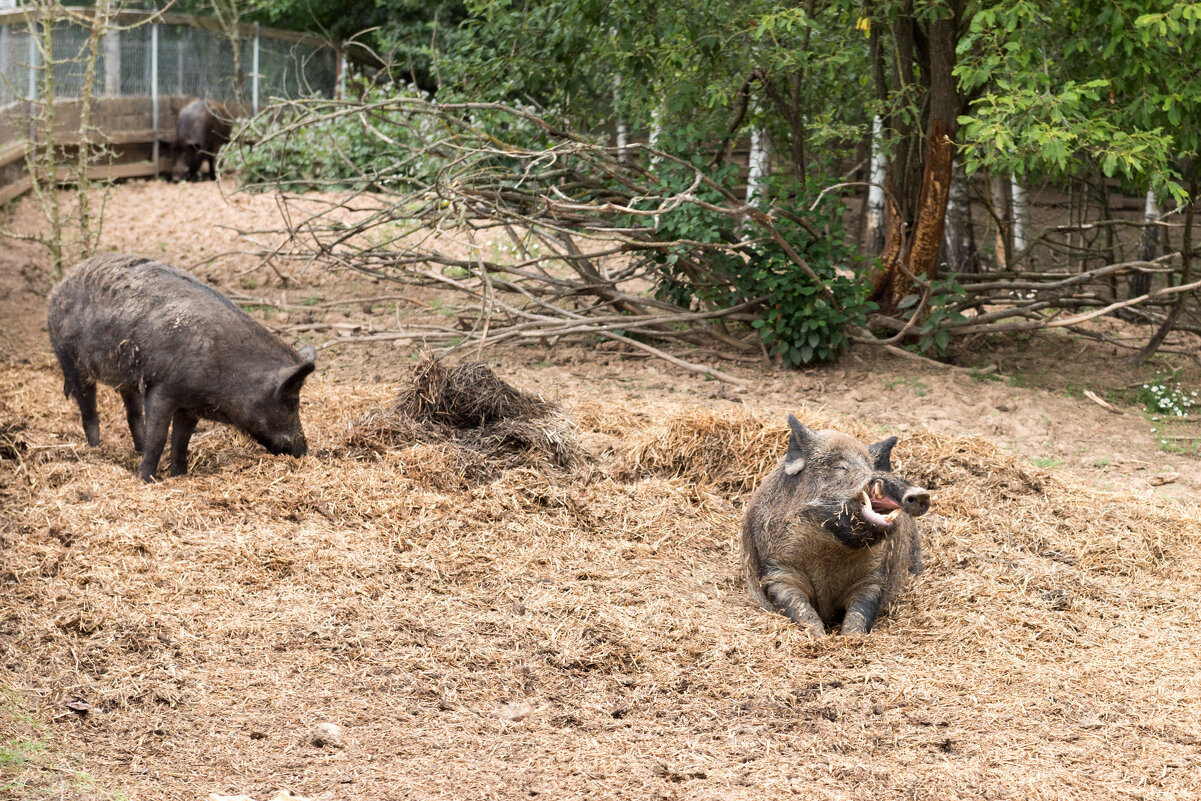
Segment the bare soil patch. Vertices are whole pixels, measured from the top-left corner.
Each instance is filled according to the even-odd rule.
[[[311,456],[275,458],[226,427],[202,424],[192,442],[192,474],[145,487],[131,476],[136,462],[116,393],[100,392],[102,447],[88,450],[47,343],[41,254],[23,244],[0,252],[0,527],[0,751],[0,797],[175,799],[245,793],[261,800],[281,789],[327,799],[504,797],[701,798],[1196,798],[1201,792],[1201,641],[1201,517],[1190,497],[1201,473],[1195,455],[1163,452],[1127,386],[1154,376],[1154,369],[1126,367],[1095,343],[1050,335],[958,356],[968,366],[998,365],[999,381],[858,353],[829,368],[774,374],[757,365],[721,365],[752,383],[745,393],[613,347],[515,348],[481,354],[496,375],[517,389],[557,403],[578,459],[499,458],[490,471],[470,475],[455,437],[373,438],[371,448],[349,448],[361,422],[392,407],[411,380],[416,353],[389,345],[326,347],[301,402]],[[869,440],[897,433],[896,470],[935,492],[935,509],[920,521],[928,564],[870,636],[812,641],[800,629],[753,606],[739,577],[736,543],[742,509],[758,479],[784,452],[786,412]],[[305,311],[255,312],[284,333],[307,320],[369,326],[377,316],[413,313],[414,303],[340,302],[395,293],[366,279],[292,270],[287,283],[234,250],[246,249],[223,224],[251,228],[275,212],[270,197],[241,198],[226,206],[213,185],[126,184],[112,197],[106,247],[160,255],[233,292],[267,293]],[[323,721],[342,727],[343,746],[316,747],[305,736]],[[1163,362],[1196,387],[1197,369],[1178,357]],[[15,210],[16,225],[36,225],[27,202]],[[1087,388],[1124,412],[1110,413],[1082,394]],[[1161,487],[1147,480],[1166,471],[1179,475]]]

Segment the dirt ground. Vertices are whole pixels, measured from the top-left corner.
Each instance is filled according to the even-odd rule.
[[[232,185],[125,183],[109,201],[103,249],[144,253],[188,269],[232,295],[270,299],[288,308],[252,312],[287,338],[321,347],[301,408],[312,450],[306,459],[274,458],[224,426],[200,424],[189,476],[143,487],[130,474],[136,462],[116,393],[101,389],[101,448],[85,448],[76,408],[66,400],[45,333],[46,255],[30,242],[0,246],[0,433],[0,512],[0,798],[205,798],[211,793],[268,798],[279,790],[328,799],[497,797],[706,798],[1191,798],[1201,797],[1201,568],[1196,425],[1152,419],[1136,401],[1137,388],[1170,375],[1189,391],[1201,382],[1187,339],[1149,365],[1132,366],[1110,345],[1064,333],[974,343],[952,360],[984,375],[858,350],[831,367],[779,372],[757,364],[713,362],[749,383],[745,391],[609,345],[487,349],[481,357],[511,384],[560,403],[589,458],[571,470],[532,461],[480,482],[461,473],[454,446],[427,443],[367,457],[345,448],[351,422],[392,399],[413,365],[413,348],[342,343],[338,332],[386,327],[431,296],[391,299],[402,291],[364,278],[301,268],[261,269],[236,231],[275,227],[275,199],[232,195]],[[812,641],[785,620],[752,606],[739,574],[736,541],[742,510],[758,477],[783,453],[785,413],[873,440],[898,434],[897,471],[934,490],[937,505],[921,522],[928,565],[871,635]],[[342,747],[314,747],[304,734],[325,720],[343,727]],[[26,200],[0,221],[21,232],[40,229],[35,207]]]

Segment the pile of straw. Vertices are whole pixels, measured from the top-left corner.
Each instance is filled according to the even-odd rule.
[[[449,369],[428,353],[414,365],[409,380],[389,405],[369,412],[353,422],[341,449],[351,455],[373,454],[419,445],[453,445],[452,456],[460,473],[476,480],[488,480],[517,465],[548,464],[570,469],[580,462],[582,452],[571,431],[571,424],[556,405],[508,385],[483,363],[469,362]]]

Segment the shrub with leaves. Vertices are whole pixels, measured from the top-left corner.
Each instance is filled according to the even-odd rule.
[[[844,269],[860,260],[830,204],[800,221],[776,220],[776,230],[812,271],[812,276],[777,240],[769,238],[741,242],[730,226],[730,218],[690,203],[663,217],[655,233],[666,241],[678,241],[668,252],[655,254],[658,296],[684,306],[724,309],[757,299],[764,312],[749,325],[756,329],[767,352],[788,367],[834,360],[849,344],[848,327],[864,325],[867,312],[875,306],[866,300],[867,282],[856,280]],[[715,181],[730,184],[738,177],[735,168],[728,166],[713,173]],[[719,204],[724,201],[719,190],[697,191],[701,203]],[[667,180],[663,192],[680,191]],[[793,187],[777,187],[779,192]]]
[[[359,80],[350,87],[360,96],[358,114],[340,113],[340,102],[317,99],[288,102],[260,113],[237,132],[231,146],[223,151],[223,169],[238,172],[242,186],[303,191],[316,189],[341,190],[377,187],[383,185],[397,188],[427,180],[439,166],[437,160],[429,157],[398,162],[397,153],[427,139],[429,117],[409,118],[385,104],[401,90],[395,85],[375,86]]]

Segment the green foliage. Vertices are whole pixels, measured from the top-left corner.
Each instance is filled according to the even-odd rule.
[[[1175,166],[1180,157],[1197,153],[1201,142],[1201,107],[1193,101],[1201,90],[1201,78],[1192,67],[1191,55],[1201,46],[1201,32],[1197,26],[1201,5],[1161,0],[1095,0],[1067,4],[1042,0],[1002,0],[984,5],[973,15],[970,30],[960,43],[956,72],[963,90],[977,95],[968,113],[960,119],[965,165],[971,170],[984,166],[1020,175],[1036,172],[1062,177],[1078,170],[1082,162],[1139,187],[1150,186],[1182,203],[1186,197]]]
[[[930,282],[926,290],[929,296],[922,312],[923,316],[917,327],[918,341],[909,348],[919,353],[925,353],[932,349],[941,356],[946,354],[950,339],[946,324],[965,321],[966,317],[956,308],[956,304],[965,297],[965,291],[958,281],[957,276],[953,275]],[[902,310],[914,308],[913,314],[918,313],[920,295],[915,293],[903,297],[898,303],[898,308]]]
[[[815,238],[803,226],[777,220],[777,228],[787,243],[802,257],[820,280],[814,281],[801,265],[792,259],[780,243],[770,238],[755,240],[736,248],[721,246],[736,241],[728,217],[689,203],[661,218],[655,235],[665,241],[678,241],[671,249],[650,257],[657,277],[656,296],[685,307],[728,308],[757,299],[760,316],[751,322],[768,352],[789,367],[834,360],[850,343],[847,328],[864,325],[867,312],[875,306],[866,300],[866,285],[838,272],[858,259],[834,212],[812,214],[806,222],[823,235]],[[674,180],[666,177],[660,185],[665,194],[683,189],[688,183],[682,174]],[[724,200],[719,190],[708,188],[696,192],[702,202],[718,204]],[[728,167],[716,171],[715,180],[730,182],[737,179],[736,171]]]
[[[264,114],[249,122],[236,136],[236,144],[223,151],[223,168],[237,171],[244,186],[278,186],[300,191],[315,189],[349,189],[383,185],[399,187],[429,178],[438,167],[432,159],[404,160],[400,145],[420,148],[431,132],[426,118],[402,114],[393,109],[370,107],[388,100],[396,87],[370,86],[360,81],[353,88],[360,93],[367,107],[362,115],[339,113],[337,104],[313,106],[304,125],[295,125],[291,117],[277,121]]]

